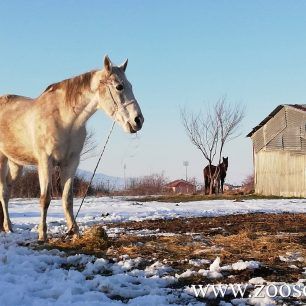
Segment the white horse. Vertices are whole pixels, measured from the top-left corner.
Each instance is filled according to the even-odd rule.
[[[0,96],[0,190],[1,212],[0,229],[8,232],[12,230],[8,212],[8,203],[12,185],[19,175],[24,165],[37,165],[38,169],[40,188],[41,193],[40,197],[41,219],[38,231],[40,241],[45,241],[47,237],[46,215],[51,200],[50,189],[51,174],[53,166],[59,166],[63,192],[62,199],[68,229],[70,234],[78,234],[78,227],[73,216],[73,192],[72,188],[74,176],[79,163],[81,153],[86,135],[86,122],[98,109],[102,109],[108,115],[121,125],[124,130],[129,133],[134,133],[141,129],[144,121],[140,108],[134,96],[131,85],[124,74],[127,66],[127,60],[120,66],[114,66],[106,55],[104,61],[104,69],[91,71],[76,77],[59,82],[51,85],[36,99],[13,95]]]

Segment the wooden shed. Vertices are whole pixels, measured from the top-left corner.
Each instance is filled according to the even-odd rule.
[[[253,143],[255,192],[264,195],[289,196],[306,197],[306,105],[279,105],[259,124],[246,136],[251,138]]]

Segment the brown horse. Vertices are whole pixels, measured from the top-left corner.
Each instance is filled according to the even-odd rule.
[[[208,194],[210,189],[211,182],[212,178],[214,181],[212,186],[215,191],[215,193],[219,193],[221,187],[221,193],[223,193],[223,191],[224,183],[228,167],[228,157],[223,157],[223,161],[218,166],[210,165],[212,166],[207,165],[204,169],[203,171],[205,187],[205,194]]]

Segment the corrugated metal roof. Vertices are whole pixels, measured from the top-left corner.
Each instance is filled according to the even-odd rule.
[[[306,105],[304,104],[295,104],[293,105],[290,104],[286,105],[303,111],[306,111]]]
[[[255,127],[252,130],[246,137],[250,137],[258,130],[263,126],[280,111],[283,107],[287,106],[292,107],[298,110],[305,111],[306,113],[306,105],[304,104],[284,104],[277,106],[268,116]]]

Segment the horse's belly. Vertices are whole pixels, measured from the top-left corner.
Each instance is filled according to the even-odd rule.
[[[19,147],[17,148],[1,148],[2,153],[10,160],[20,165],[36,165],[37,163],[37,159],[31,153],[26,151],[27,150],[21,150],[23,149]]]
[[[37,161],[33,151],[33,148],[30,142],[29,135],[20,135],[20,137],[17,137],[11,133],[6,133],[5,138],[1,132],[0,134],[0,151],[10,160],[20,165],[33,165],[37,164]]]

